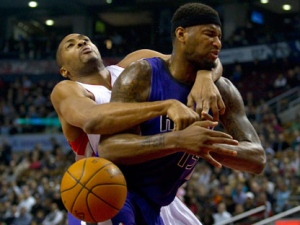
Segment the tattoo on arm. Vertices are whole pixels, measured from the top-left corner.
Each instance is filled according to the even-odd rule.
[[[159,135],[154,137],[146,137],[142,143],[141,146],[144,147],[164,147],[165,145],[165,138],[164,134]]]
[[[111,102],[144,102],[148,100],[151,83],[151,69],[149,63],[144,60],[133,63],[124,70],[116,81],[113,87],[112,91]]]

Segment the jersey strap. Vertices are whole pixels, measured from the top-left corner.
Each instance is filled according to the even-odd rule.
[[[88,143],[89,142],[88,137],[86,133],[82,132],[80,136],[77,137],[77,139],[71,142],[72,141],[68,141],[69,144],[73,151],[78,155],[84,155],[85,153],[86,148]]]

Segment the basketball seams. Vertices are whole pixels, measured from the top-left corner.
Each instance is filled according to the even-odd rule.
[[[79,195],[81,194],[82,190],[86,189],[88,192],[89,193],[90,193],[90,189],[86,187],[86,186],[93,177],[96,174],[108,165],[113,164],[109,162],[104,165],[98,169],[95,173],[90,176],[90,177],[86,182],[86,184],[83,184],[81,181],[81,180],[84,175],[84,173],[86,169],[87,160],[90,160],[90,158],[85,158],[84,161],[82,168],[82,173],[78,180],[68,170],[68,172],[72,178],[76,181],[75,186],[74,184],[73,188],[80,184],[81,188],[79,191],[78,191],[74,201],[73,202],[70,210],[73,211],[74,206]],[[90,213],[90,209],[89,212],[91,216],[92,214]],[[88,194],[87,195],[88,197]]]
[[[104,221],[113,217],[122,207],[125,201],[127,193],[127,186],[125,178],[119,168],[113,163],[102,158],[94,158],[90,157],[90,158],[81,159],[68,168],[63,177],[60,190],[63,202],[69,212],[79,219],[92,223]]]
[[[85,199],[88,211],[90,215],[90,217],[95,221],[93,222],[97,222],[92,213],[92,210],[90,206],[89,208],[89,203],[88,199],[90,194],[94,194],[92,195],[97,198],[110,207],[116,210],[117,211],[121,210],[119,209],[121,208],[118,208],[106,201],[102,198],[91,191],[90,193],[90,190],[86,196],[86,199]],[[118,186],[120,185],[116,185],[114,186]],[[124,186],[123,184],[122,186]]]
[[[80,177],[80,178],[77,179],[69,170],[73,168],[71,167],[65,172],[70,175],[71,179],[72,177],[75,182],[76,180],[76,183],[72,186],[66,189],[59,191],[62,193],[69,190],[73,189],[77,184],[80,184],[81,186],[85,186],[80,182],[84,174],[86,162],[87,159],[84,159],[85,162],[84,163],[82,169],[82,173]],[[100,168],[93,174],[92,175],[86,182],[88,185],[88,183],[92,178],[93,180],[93,176],[100,171],[105,167],[112,164],[113,163],[108,163],[104,165]]]
[[[95,193],[93,191],[89,191],[87,195],[87,196],[86,200],[88,198],[89,194],[92,194],[100,200],[113,208],[117,210],[121,210],[120,209],[114,206],[105,200],[100,196],[99,196]],[[124,185],[112,184],[109,186],[122,186],[127,187]],[[93,189],[95,187],[103,185],[102,184],[100,185],[95,185],[93,188],[90,189]]]

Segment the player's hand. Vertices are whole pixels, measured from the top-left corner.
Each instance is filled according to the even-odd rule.
[[[210,109],[213,116],[213,120],[218,122],[219,118],[219,115],[221,115],[225,113],[225,105],[223,101],[219,91],[215,84],[214,84],[212,79],[211,72],[209,71],[202,71],[202,70],[197,72],[197,75],[196,80],[187,100],[187,106],[192,109],[196,111],[200,116],[202,112],[209,113]]]
[[[174,131],[176,131],[184,129],[195,122],[200,120],[200,118],[199,114],[194,111],[186,106],[180,102],[175,100],[172,100],[172,103],[170,107],[168,108],[167,113],[168,116],[174,123],[175,124]]]
[[[237,151],[218,146],[220,144],[232,145],[234,146],[238,145],[238,141],[234,140],[230,135],[223,132],[211,130],[207,128],[213,128],[217,126],[218,122],[212,121],[206,121],[200,121],[196,122],[187,128],[180,132],[180,136],[178,140],[178,146],[184,146],[183,150],[187,152],[198,156],[204,159],[212,165],[220,168],[222,165],[211,156],[209,152],[216,152],[223,155],[228,156],[237,156]]]

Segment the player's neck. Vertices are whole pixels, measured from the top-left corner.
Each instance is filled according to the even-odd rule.
[[[168,67],[171,74],[175,79],[183,83],[188,84],[193,84],[195,80],[196,76],[196,72],[193,66],[192,68],[188,63],[181,60],[176,59],[176,57],[171,57],[167,62]]]
[[[84,76],[79,77],[78,76],[76,80],[79,82],[92,85],[99,85],[104,86],[109,89],[112,89],[111,82],[111,77],[109,71],[105,69],[102,70],[94,72]]]

